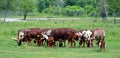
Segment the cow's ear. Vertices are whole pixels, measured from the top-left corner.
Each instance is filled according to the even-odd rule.
[[[25,36],[27,36],[29,32],[29,30],[26,30]]]

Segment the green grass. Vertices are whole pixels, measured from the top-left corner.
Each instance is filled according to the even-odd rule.
[[[52,20],[42,21],[44,20],[34,21],[18,22],[7,22],[9,23],[0,22],[0,58],[105,58],[107,57],[112,58],[120,58],[120,25],[119,23],[115,25],[110,21],[112,20],[109,20],[105,22],[103,22],[99,19],[95,22],[93,21],[97,20],[94,18],[93,20],[92,18],[88,19],[84,19],[80,18],[81,19],[71,20],[73,19],[64,20],[66,19],[60,20],[54,20],[50,19]],[[16,37],[17,37],[17,32],[19,29],[28,28],[33,28],[31,27],[48,28],[60,28],[64,27],[69,28],[73,28],[77,30],[85,29],[89,29],[102,28],[106,31],[106,38],[105,36],[106,44],[106,51],[104,52],[100,52],[98,46],[97,48],[95,44],[93,48],[77,47],[78,45],[76,47],[70,48],[63,47],[63,48],[56,47],[52,48],[44,47],[39,47],[33,44],[30,44],[32,45],[28,47],[26,43],[23,43],[23,45],[21,47],[17,46],[17,42],[16,42],[10,39]]]

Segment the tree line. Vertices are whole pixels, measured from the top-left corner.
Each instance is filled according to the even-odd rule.
[[[27,13],[34,12],[49,14],[57,15],[70,16],[74,16],[89,17],[99,17],[106,18],[108,16],[120,16],[119,11],[120,13],[120,5],[119,7],[120,3],[119,4],[120,0],[0,0],[0,11],[4,11],[4,14],[6,14],[8,10],[11,11],[16,11],[24,16],[24,19],[26,19],[26,16],[29,14]]]

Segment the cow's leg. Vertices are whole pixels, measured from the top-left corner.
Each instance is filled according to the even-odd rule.
[[[66,47],[70,47],[71,45],[71,40],[68,40],[68,46]]]
[[[62,39],[59,39],[59,47],[63,47]]]
[[[44,43],[44,39],[42,39],[41,42],[41,46],[46,45]]]
[[[97,46],[99,46],[100,40],[97,40],[97,44],[96,42]]]
[[[74,41],[74,48],[76,45],[76,41]]]
[[[28,45],[29,47],[30,45],[31,40],[29,40],[27,41]]]
[[[92,47],[92,43],[91,39],[89,40],[90,44],[89,42],[90,48]]]
[[[41,40],[38,40],[38,44],[36,45],[41,46]]]
[[[66,45],[66,40],[64,40],[64,48]]]
[[[31,38],[29,36],[27,39],[27,45],[30,46]]]
[[[91,44],[93,48],[93,40],[91,40]]]
[[[82,39],[83,43],[83,47],[85,47],[85,42],[87,41],[83,40]]]
[[[79,42],[79,47],[81,47],[83,41],[81,39]]]
[[[89,47],[89,41],[86,41],[86,47]]]
[[[76,39],[72,40],[73,43],[75,48],[76,44],[76,40],[74,40]]]

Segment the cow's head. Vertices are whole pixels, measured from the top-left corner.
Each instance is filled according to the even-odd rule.
[[[19,32],[18,35],[17,42],[19,46],[21,45],[21,41],[25,38],[25,33],[23,32]]]

